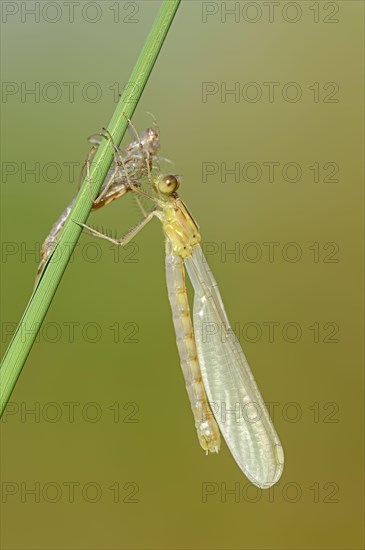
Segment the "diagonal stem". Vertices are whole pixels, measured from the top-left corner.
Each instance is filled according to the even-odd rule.
[[[92,198],[90,194],[90,182],[85,179],[57,244],[45,267],[39,282],[33,293],[1,363],[0,372],[0,416],[2,414],[11,394],[46,314],[82,231],[82,227],[72,222],[73,218],[84,224],[92,208]],[[143,91],[179,5],[180,0],[164,0],[157,15],[152,28],[108,126],[109,131],[115,143],[119,146],[127,127],[127,121],[126,117],[131,118]],[[96,197],[113,159],[113,152],[105,139],[101,144],[93,160],[90,170],[90,175],[93,197]],[[57,252],[57,261],[50,261]]]

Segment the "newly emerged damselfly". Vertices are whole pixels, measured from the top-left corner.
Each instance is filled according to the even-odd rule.
[[[200,444],[206,452],[219,452],[221,432],[237,464],[252,483],[261,488],[268,488],[278,481],[283,471],[284,455],[281,444],[245,356],[228,320],[218,287],[200,247],[201,237],[198,225],[177,192],[180,183],[178,175],[162,175],[158,165],[150,173],[144,172],[137,183],[125,170],[123,182],[135,196],[150,202],[151,210],[142,212],[144,218],[122,238],[113,238],[89,226],[80,223],[90,234],[107,240],[119,246],[124,246],[145,226],[155,217],[162,223],[166,246],[166,268],[167,286],[182,369],[193,413]],[[184,266],[189,276],[194,290],[193,319],[192,323],[186,289]],[[234,414],[216,414],[217,405],[230,412],[238,407],[246,413],[238,416]],[[204,329],[207,324],[214,324],[220,328],[208,334]],[[147,191],[142,184],[142,179],[147,180]],[[119,150],[113,145],[116,156]]]

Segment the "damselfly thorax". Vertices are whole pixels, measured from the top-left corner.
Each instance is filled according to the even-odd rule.
[[[194,246],[202,241],[198,226],[183,202],[178,196],[162,206],[161,210],[157,210],[156,215],[161,221],[165,235],[171,244],[172,251],[176,255],[185,258],[191,254]]]

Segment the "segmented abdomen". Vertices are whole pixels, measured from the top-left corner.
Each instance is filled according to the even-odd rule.
[[[171,244],[167,238],[166,247],[166,272],[168,292],[176,335],[176,340],[187,391],[189,396],[200,443],[204,450],[212,452],[218,452],[220,445],[220,432],[211,411],[204,388],[198,358],[185,283],[185,274],[182,258],[173,254]]]

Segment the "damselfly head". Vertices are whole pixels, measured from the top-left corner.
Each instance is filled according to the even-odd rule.
[[[170,196],[178,190],[180,183],[179,176],[171,174],[169,175],[162,175],[162,174],[154,179],[152,183],[155,191],[159,194],[166,196]]]

